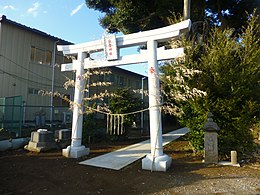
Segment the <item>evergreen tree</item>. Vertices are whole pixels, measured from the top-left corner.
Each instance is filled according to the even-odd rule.
[[[153,0],[85,0],[87,6],[91,9],[97,10],[105,14],[104,16],[100,18],[100,23],[103,28],[108,29],[108,31],[112,33],[120,31],[125,34],[154,29],[172,24],[176,16],[183,16],[183,0],[162,0],[164,1]],[[260,10],[259,4],[259,0],[231,0],[227,1],[223,0],[191,0],[191,20],[194,22],[207,20],[213,26],[221,26],[223,29],[228,27],[235,28],[238,33],[247,20],[247,13],[253,13],[254,8],[258,8],[258,15]]]
[[[219,143],[221,154],[229,154],[230,150],[237,150],[241,152],[251,151],[253,145],[252,136],[250,129],[255,122],[259,121],[260,99],[260,88],[259,84],[260,72],[259,68],[260,60],[260,42],[259,35],[260,31],[256,16],[252,16],[247,26],[237,38],[232,36],[233,30],[229,29],[222,31],[221,29],[215,28],[210,35],[208,41],[202,44],[194,44],[188,41],[186,43],[186,55],[182,65],[188,68],[200,70],[201,74],[197,74],[193,77],[186,79],[186,83],[189,88],[196,88],[206,92],[207,94],[206,98],[190,98],[185,101],[178,101],[174,102],[182,109],[183,114],[181,118],[182,123],[191,129],[190,140],[196,150],[203,150],[203,134],[202,127],[206,119],[206,115],[208,111],[213,112],[215,120],[220,127],[219,138]],[[167,70],[164,74],[164,78],[168,77],[170,72],[176,72],[175,66],[170,66],[171,71]],[[164,79],[169,87],[169,80]]]
[[[248,14],[252,14],[254,9],[257,8],[257,14],[259,15],[260,8],[260,4],[259,0],[231,0],[227,1],[223,0],[209,0],[207,1],[206,2],[206,11],[207,15],[210,19],[211,24],[215,25],[216,26],[221,26],[223,30],[224,29],[228,27],[236,29],[237,32],[241,32],[242,28],[242,26],[245,26],[248,18]]]
[[[103,28],[108,29],[112,33],[120,31],[125,34],[154,29],[172,24],[172,20],[174,19],[176,15],[182,14],[183,10],[183,0],[174,0],[176,1],[168,0],[159,1],[157,0],[141,0],[143,1],[135,0],[122,0],[118,1],[114,0],[86,0],[86,4],[89,8],[97,10],[105,14],[104,16],[100,18],[100,23]],[[191,9],[192,11],[191,16],[193,20],[203,20],[204,14],[204,8],[205,2],[202,0],[194,0]]]
[[[112,114],[124,114],[138,111],[142,109],[142,104],[141,99],[134,97],[134,94],[131,94],[128,88],[122,88],[124,89],[119,89],[114,92],[115,95],[110,97],[109,98],[109,107],[108,107]],[[126,115],[124,121],[124,125],[127,127],[131,126],[134,121],[136,117],[135,113],[130,115]]]

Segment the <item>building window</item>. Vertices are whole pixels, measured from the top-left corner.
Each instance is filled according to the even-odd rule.
[[[136,88],[139,89],[141,88],[141,82],[140,81],[136,81]]]
[[[33,61],[35,61],[35,57],[36,49],[35,47],[31,47],[31,61],[35,62]]]
[[[41,64],[51,65],[52,53],[51,51],[43,49],[37,48],[33,46],[31,48],[31,61],[36,63]]]
[[[106,75],[108,74],[104,75],[104,81],[106,82],[110,82],[111,80],[111,75]]]
[[[63,64],[63,55],[56,54],[55,58],[57,58],[55,60],[57,64]]]
[[[99,75],[99,77],[98,81],[100,82],[104,82],[104,75]]]
[[[44,59],[46,59],[45,63],[48,65],[51,65],[52,55],[51,51],[46,50],[46,54],[45,52],[46,58]]]
[[[56,107],[60,106],[69,107],[69,102],[68,102],[63,99],[59,97],[53,97],[53,106],[58,106]],[[66,99],[70,99],[70,95],[66,95],[64,96],[68,98]]]
[[[29,88],[28,91],[29,94],[38,95],[39,91],[39,89]]]
[[[120,76],[119,79],[119,86],[124,86],[124,77]]]
[[[119,85],[119,76],[117,75],[115,75],[115,78],[114,83],[117,85]]]
[[[115,77],[112,73],[110,76],[110,82],[115,82]]]
[[[130,79],[128,79],[128,87],[132,87],[132,84]]]
[[[72,62],[71,58],[69,58],[65,56],[64,56],[61,54],[56,54],[55,58],[56,56],[55,60],[57,65],[58,63],[60,65],[61,64],[68,63],[72,63]]]

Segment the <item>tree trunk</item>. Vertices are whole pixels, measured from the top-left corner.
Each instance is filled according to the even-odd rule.
[[[184,0],[184,1],[183,16],[184,20],[190,19],[190,8],[191,0]]]
[[[221,29],[224,29],[222,30],[226,29],[227,25],[227,21],[226,20],[223,16],[222,13],[222,8],[221,10],[222,4],[220,3],[223,3],[219,0],[217,2],[217,9],[219,21],[221,22]]]

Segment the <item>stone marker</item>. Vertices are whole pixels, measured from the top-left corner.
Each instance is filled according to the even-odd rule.
[[[237,151],[231,151],[231,164],[235,165],[236,163],[237,165]]]
[[[38,132],[31,132],[31,139],[28,145],[27,144],[24,148],[30,151],[37,152],[41,152],[57,148],[57,146],[53,139],[53,132],[49,131],[48,131],[45,129],[40,129],[36,131]]]
[[[56,143],[58,144],[59,148],[65,148],[70,145],[71,139],[71,135],[72,131],[68,129],[59,129],[61,130],[56,130],[54,135]]]
[[[213,114],[209,112],[207,118],[208,118],[207,121],[203,127],[203,130],[205,130],[204,139],[204,162],[208,164],[209,163],[218,163],[218,142],[217,138],[218,134],[217,131],[221,130],[215,122],[213,122],[212,116],[213,118]]]

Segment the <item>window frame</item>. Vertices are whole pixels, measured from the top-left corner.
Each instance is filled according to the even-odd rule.
[[[31,52],[30,61],[34,63],[39,64],[47,65],[51,66],[52,62],[53,52],[49,50],[37,47],[32,45],[31,48]]]

